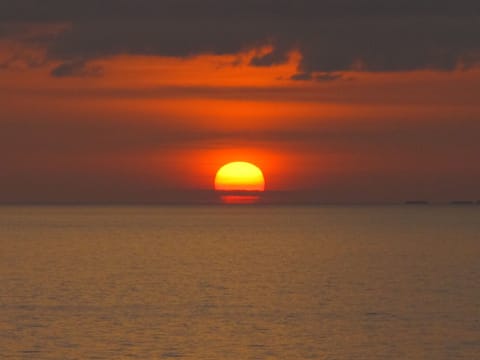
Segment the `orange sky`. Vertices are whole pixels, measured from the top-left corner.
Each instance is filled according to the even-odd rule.
[[[120,198],[126,187],[135,186],[151,189],[160,200],[163,189],[211,189],[216,169],[226,162],[242,160],[255,163],[264,170],[267,190],[314,190],[319,197],[328,200],[398,200],[404,197],[432,197],[439,199],[456,196],[479,196],[471,179],[480,180],[480,170],[473,164],[480,149],[471,135],[478,130],[480,81],[480,70],[445,72],[423,71],[395,73],[342,72],[342,79],[321,82],[289,80],[295,72],[302,55],[293,51],[287,64],[267,67],[253,67],[248,64],[252,56],[266,50],[258,49],[232,56],[205,55],[182,59],[166,57],[118,56],[96,61],[105,69],[104,76],[83,78],[52,78],[47,71],[57,64],[1,71],[0,96],[3,162],[7,169],[0,181],[16,190],[1,193],[0,200],[14,201],[16,191],[40,199],[58,196],[59,200],[68,199],[71,193],[103,193],[97,189],[111,188],[110,199]],[[51,190],[42,191],[42,185],[29,185],[28,178],[36,177]],[[65,193],[51,195],[58,182],[65,184]]]

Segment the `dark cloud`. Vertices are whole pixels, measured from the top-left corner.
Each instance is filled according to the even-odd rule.
[[[75,61],[68,63],[63,63],[55,68],[51,71],[51,75],[58,78],[65,77],[98,77],[103,75],[104,71],[102,67],[100,66],[87,65],[82,61]]]
[[[317,80],[315,81],[322,82],[328,82],[343,79],[343,75],[338,73],[324,73],[318,74],[314,76],[311,72],[300,72],[295,74],[290,77],[291,80],[302,81]]]
[[[339,80],[343,78],[343,76],[342,74],[332,73],[325,73],[315,76],[315,80],[318,81],[325,82]]]
[[[70,1],[58,0],[3,0],[0,4],[0,20],[29,21],[48,21],[139,18],[143,19],[175,16],[202,17],[208,16],[219,17],[225,16],[234,17],[242,17],[250,15],[309,18],[327,16],[351,14],[358,15],[413,15],[420,14],[443,15],[467,15],[478,14],[480,7],[477,0],[459,0],[455,1],[447,0],[406,0],[394,2],[388,2],[381,0],[244,0],[128,0],[74,0]]]
[[[300,73],[295,74],[291,76],[291,80],[303,81],[312,80],[313,77],[311,73],[300,72]]]
[[[48,62],[43,55],[33,51],[20,47],[14,47],[9,49],[9,51],[6,57],[0,57],[0,69],[15,69],[36,68],[44,66]]]
[[[467,68],[474,66],[480,61],[480,2],[471,0],[447,1],[408,0],[394,3],[376,0],[300,0],[296,1],[278,0],[250,0],[238,1],[216,0],[159,0],[74,1],[46,0],[41,2],[33,0],[5,0],[0,3],[0,21],[11,23],[41,22],[46,23],[70,23],[71,27],[52,38],[45,44],[48,59],[66,62],[61,69],[71,68],[73,63],[77,65],[71,75],[90,74],[88,70],[79,70],[78,65],[99,58],[122,54],[156,55],[184,57],[205,53],[218,54],[231,54],[270,43],[273,47],[272,52],[253,58],[251,66],[269,66],[285,62],[291,49],[298,49],[303,55],[296,78],[308,78],[314,72],[330,73],[354,69],[369,71],[405,71],[421,69],[451,70],[458,67]],[[59,71],[66,76],[69,71]]]

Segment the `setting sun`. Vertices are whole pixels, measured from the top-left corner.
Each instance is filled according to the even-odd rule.
[[[264,191],[265,187],[265,180],[262,171],[256,166],[250,163],[240,161],[238,162],[232,162],[223,166],[217,171],[215,179],[215,190],[222,191]]]

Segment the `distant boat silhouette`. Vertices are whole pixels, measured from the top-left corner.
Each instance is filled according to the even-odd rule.
[[[456,200],[458,201],[454,201],[450,202],[450,205],[473,205],[475,204],[474,201],[462,200]]]

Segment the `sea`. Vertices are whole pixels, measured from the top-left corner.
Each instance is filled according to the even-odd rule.
[[[0,206],[0,359],[213,359],[330,359],[383,359],[480,359],[480,207],[476,206],[236,206],[49,206]]]

